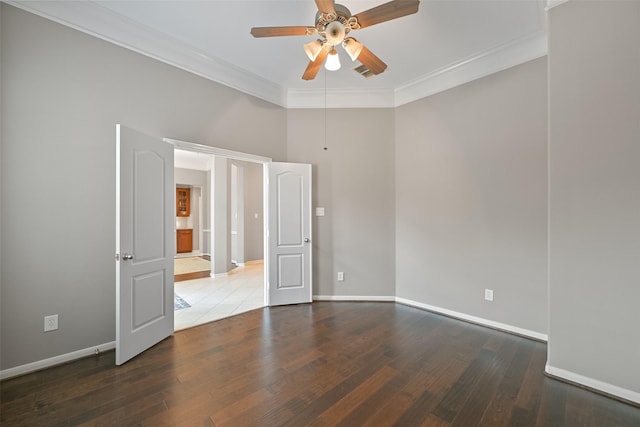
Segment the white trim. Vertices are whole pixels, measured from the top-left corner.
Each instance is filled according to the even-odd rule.
[[[11,5],[117,45],[285,108],[325,108],[324,89],[289,89],[219,58],[209,56],[204,52],[153,29],[141,25],[117,13],[94,2],[51,2],[41,1],[25,2],[8,0]],[[397,107],[546,55],[547,51],[546,24],[543,29],[525,36],[448,65],[395,88],[335,89],[327,93],[326,108],[390,108]],[[547,0],[547,9],[562,3],[567,0]],[[539,1],[540,7],[544,8],[545,1]]]
[[[7,1],[13,6],[141,54],[264,100],[282,106],[285,100],[285,91],[281,86],[219,58],[209,56],[204,52],[153,29],[144,26],[92,1],[53,2],[45,1]]]
[[[514,326],[486,319],[447,309],[399,297],[395,297],[395,301],[402,304],[430,311],[476,324],[494,329],[502,330],[511,333],[523,336],[544,342],[548,341],[548,336],[549,335]]]
[[[174,145],[174,148],[222,157],[262,164],[271,162],[272,158],[257,155],[240,152],[206,145],[188,142],[170,138],[163,138],[163,141]]]
[[[394,106],[400,106],[452,88],[529,61],[545,56],[548,50],[547,35],[545,31],[539,31],[457,62],[425,75],[396,89]]]
[[[226,277],[230,274],[228,272],[224,272],[222,273],[211,273],[210,276],[211,277],[215,279],[216,278]]]
[[[391,296],[357,296],[335,295],[313,295],[313,301],[348,301],[371,302],[395,302],[395,297]]]
[[[286,108],[293,109],[320,108],[340,108],[395,108],[394,93],[393,89],[378,88],[354,89],[327,89],[325,99],[325,92],[324,88],[308,89],[290,88],[287,92],[287,99]]]
[[[626,389],[601,381],[588,377],[569,371],[551,366],[547,363],[545,367],[545,372],[553,377],[557,377],[576,384],[582,385],[588,388],[595,390],[632,402],[640,404],[640,393]]]
[[[569,1],[570,0],[547,0],[547,4],[545,10],[548,11],[553,8],[560,5],[565,3]]]
[[[115,349],[115,341],[106,343],[65,354],[60,355],[8,369],[0,371],[0,380],[6,379],[26,374],[48,368],[85,357],[95,355],[96,351],[103,352]]]

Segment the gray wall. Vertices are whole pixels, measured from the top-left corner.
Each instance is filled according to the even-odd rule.
[[[211,177],[212,177],[211,186],[213,199],[210,208],[213,213],[212,217],[213,223],[211,229],[213,236],[212,265],[212,274],[217,275],[226,273],[233,268],[231,261],[231,162],[227,157],[214,156]]]
[[[195,186],[201,187],[204,189],[208,188],[207,176],[206,171],[197,170],[181,168],[174,168],[174,181],[176,185]]]
[[[640,242],[640,2],[586,2],[572,1],[551,9],[549,16],[550,34],[549,55],[550,103],[550,325],[548,369],[561,369],[563,375],[575,375],[636,393],[627,397],[640,400]]]
[[[175,138],[284,160],[286,155],[286,111],[279,107],[1,3],[2,170],[1,313],[1,370],[113,341],[115,337],[115,123],[121,123],[154,136]],[[44,334],[43,316],[58,313],[60,330]]]
[[[244,169],[244,193],[245,197],[244,204],[245,211],[244,238],[245,261],[263,260],[264,256],[263,191],[263,165],[254,163],[242,162]],[[257,218],[253,215],[257,213]]]
[[[326,217],[314,217],[314,294],[329,296],[396,296],[549,335],[549,367],[635,393],[640,392],[638,331],[640,212],[640,145],[640,59],[637,54],[639,2],[570,2],[550,10],[550,151],[547,159],[547,60],[536,60],[396,109],[328,110],[328,135],[325,143],[323,110],[285,110],[0,3],[1,181],[0,220],[1,370],[112,341],[115,328],[114,232],[115,176],[114,123],[122,123],[158,137],[170,137],[314,166],[313,205],[326,207]],[[550,175],[550,311],[547,331],[547,171]],[[43,315],[60,314],[60,331],[43,334]],[[484,287],[496,291],[493,304],[482,301]],[[345,282],[336,282],[336,271],[345,271]]]
[[[547,330],[546,230],[547,226],[547,173],[546,164],[547,132],[546,59],[541,58],[396,109],[396,270],[396,296],[413,301],[544,334]],[[484,288],[494,290],[494,302],[484,301]]]
[[[325,151],[324,110],[288,110],[287,115],[288,161],[313,164],[313,240],[314,262],[313,295],[358,296],[394,296],[395,257],[394,234],[394,165],[393,161],[394,115],[392,109],[340,109],[327,111],[327,149]],[[325,217],[315,217],[315,207],[325,207]],[[344,271],[345,277],[344,282],[336,282],[337,271]]]

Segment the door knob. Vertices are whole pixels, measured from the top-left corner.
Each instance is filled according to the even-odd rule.
[[[304,241],[305,243],[309,243],[310,241],[310,239],[309,238],[305,238]]]
[[[122,259],[125,260],[132,260],[134,259],[134,255],[132,254],[126,253],[122,255]]]

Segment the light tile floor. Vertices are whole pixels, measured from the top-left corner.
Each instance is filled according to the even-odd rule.
[[[191,307],[175,311],[174,316],[175,331],[188,328],[255,309],[264,307],[264,289],[263,262],[249,262],[244,266],[235,268],[229,272],[227,276],[215,278],[204,278],[178,282],[174,283],[174,289],[177,294],[192,306]]]

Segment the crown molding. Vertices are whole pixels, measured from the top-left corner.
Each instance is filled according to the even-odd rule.
[[[14,1],[9,0],[8,4],[37,15],[165,63],[248,94],[281,106],[285,105],[285,92],[281,86],[218,58],[212,57],[201,51],[150,28],[145,27],[94,2],[78,2]]]
[[[318,108],[392,108],[395,106],[394,101],[394,93],[392,89],[385,89],[381,88],[373,89],[368,88],[364,89],[328,89],[319,88],[315,89],[289,89],[287,92],[287,101],[286,108],[295,109]]]
[[[553,8],[569,1],[570,0],[547,0],[547,4],[546,9],[547,11]]]
[[[546,31],[541,31],[521,38],[449,65],[419,78],[396,89],[394,106],[400,106],[472,81],[543,56],[547,55],[547,38]]]
[[[330,89],[326,91],[322,89],[288,89],[218,58],[212,57],[203,52],[150,28],[145,27],[94,2],[68,2],[22,1],[9,0],[7,3],[24,10],[192,73],[285,108],[394,108],[546,55],[547,51],[547,37],[545,29],[456,62],[395,88]],[[568,0],[548,0],[547,8]]]

